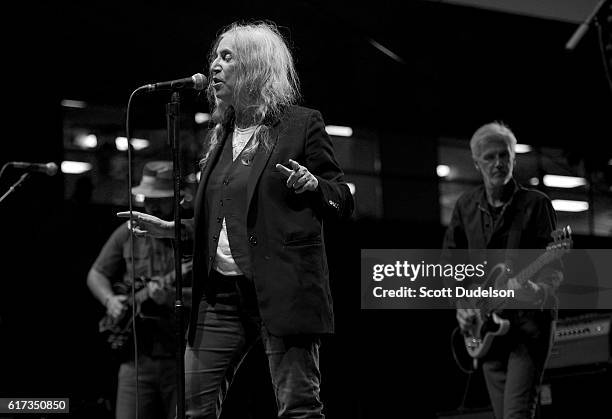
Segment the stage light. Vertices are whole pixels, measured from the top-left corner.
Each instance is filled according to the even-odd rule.
[[[532,151],[532,147],[530,145],[522,144],[516,144],[515,148],[515,152],[518,154],[528,153],[528,152]]]
[[[442,178],[447,177],[450,173],[450,167],[447,165],[438,165],[436,169],[437,176]]]
[[[202,124],[210,120],[211,119],[211,115],[208,113],[197,112],[195,115],[195,122],[198,124]]]
[[[61,106],[71,108],[86,108],[87,106],[86,102],[82,101],[65,99],[61,101]]]
[[[586,179],[579,177],[568,176],[552,175],[544,175],[543,180],[544,185],[548,187],[565,188],[573,188],[586,185]]]
[[[560,199],[556,199],[552,201],[553,208],[557,211],[570,212],[580,212],[585,211],[589,209],[589,205],[587,201],[564,200]]]
[[[131,143],[135,151],[141,150],[149,146],[149,141],[145,139],[136,138],[132,138]],[[122,151],[127,151],[127,137],[118,137],[115,139],[115,143],[117,150]]]
[[[96,148],[98,143],[97,140],[97,136],[93,134],[80,134],[75,137],[74,144],[82,148]]]
[[[63,161],[61,164],[61,169],[62,173],[69,174],[81,174],[91,170],[92,166],[90,163],[77,161]]]
[[[325,128],[326,132],[331,136],[351,137],[353,133],[353,131],[351,127],[341,126],[331,125],[327,125]]]

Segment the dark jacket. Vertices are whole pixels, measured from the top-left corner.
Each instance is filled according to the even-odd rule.
[[[334,329],[332,304],[327,263],[323,239],[323,220],[349,218],[354,206],[349,188],[343,181],[343,174],[335,158],[330,137],[327,135],[321,114],[315,110],[294,106],[286,109],[282,117],[272,125],[270,150],[260,147],[254,158],[247,188],[247,213],[245,214],[253,280],[255,286],[260,314],[265,325],[271,333],[277,336],[332,333]],[[221,140],[209,157],[208,162],[203,169],[195,200],[195,218],[184,223],[193,236],[194,248],[192,312],[188,340],[193,341],[200,298],[205,294],[207,301],[214,302],[215,296],[214,284],[208,278],[206,258],[213,258],[216,250],[208,248],[207,214],[204,214],[204,195],[207,179],[224,145]],[[318,180],[318,191],[297,194],[286,186],[286,177],[275,168],[277,162],[287,166],[291,158],[307,168]],[[226,137],[223,141],[232,141]]]
[[[484,184],[465,193],[458,199],[444,239],[444,248],[471,249],[504,249],[508,248],[525,249],[543,249],[552,240],[550,235],[556,226],[556,214],[548,197],[539,191],[522,187],[512,180],[511,187],[511,197],[503,209],[498,222],[494,223],[489,209]],[[513,230],[516,234],[510,235]]]
[[[450,223],[445,234],[443,246],[443,258],[448,257],[451,249],[470,249],[470,259],[482,260],[483,249],[488,256],[495,253],[492,249],[505,249],[500,256],[508,262],[519,259],[514,249],[544,249],[552,240],[551,233],[556,227],[556,214],[548,197],[539,191],[522,187],[513,180],[509,187],[510,197],[496,220],[492,215],[486,197],[484,184],[463,194],[456,203]],[[556,291],[562,278],[561,265],[558,261],[542,268],[534,280],[543,287],[544,295],[542,306],[556,308]],[[557,310],[506,310],[506,316],[528,329],[538,329],[535,325],[526,319],[543,318],[535,323],[549,322]],[[515,271],[519,271],[522,266],[514,266]]]

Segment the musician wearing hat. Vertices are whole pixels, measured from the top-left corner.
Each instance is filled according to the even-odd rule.
[[[132,311],[130,296],[133,276],[136,290],[136,324],[138,356],[138,403],[139,417],[172,419],[175,415],[176,397],[176,378],[173,303],[174,257],[171,239],[149,237],[134,237],[134,271],[132,276],[130,233],[128,223],[123,223],[112,233],[89,271],[87,284],[93,294],[105,308],[107,315],[101,323],[101,329],[107,329],[109,342],[121,359],[118,375],[118,384],[116,406],[116,419],[135,418],[136,392],[136,368],[130,320]],[[152,161],[145,164],[140,184],[132,189],[132,195],[144,197],[145,212],[165,220],[171,220],[173,216],[173,180],[172,161]],[[183,263],[183,271],[187,281],[191,263]]]

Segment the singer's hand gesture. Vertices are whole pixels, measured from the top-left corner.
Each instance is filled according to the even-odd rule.
[[[279,171],[288,177],[286,184],[288,188],[293,188],[296,193],[302,193],[306,191],[315,191],[318,186],[318,180],[306,167],[301,165],[297,162],[290,159],[289,161],[290,169],[281,164],[277,164],[276,167]]]
[[[134,235],[141,237],[147,235],[159,238],[174,238],[174,221],[166,221],[152,215],[135,211],[133,211],[132,225],[128,225],[133,228]],[[130,218],[130,212],[126,211],[117,213],[117,216],[121,218]]]

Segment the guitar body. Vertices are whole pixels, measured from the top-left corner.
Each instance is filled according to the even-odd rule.
[[[463,331],[463,343],[467,352],[472,359],[474,369],[478,368],[478,360],[484,357],[490,349],[495,337],[507,334],[510,328],[510,322],[496,314],[508,301],[506,298],[483,298],[468,300],[458,300],[456,308],[467,308],[478,309],[479,314],[475,317],[473,322],[467,330]],[[550,233],[554,240],[547,247],[545,252],[533,262],[516,275],[509,268],[507,264],[499,263],[492,268],[484,285],[493,287],[498,290],[507,289],[509,279],[514,278],[521,285],[534,276],[542,267],[566,254],[572,246],[571,233],[571,227],[567,226]],[[463,364],[458,361],[459,367],[463,369]],[[453,339],[453,350],[456,343]]]
[[[478,360],[484,357],[488,352],[493,342],[495,337],[507,334],[510,328],[510,322],[500,317],[495,313],[483,316],[477,316],[473,326],[468,329],[464,334],[464,339],[465,347],[469,355],[473,358],[474,368],[478,368]]]
[[[106,336],[106,339],[113,351],[122,351],[131,337],[132,327],[133,323],[131,297],[124,301],[126,308],[120,316],[115,318],[107,314],[99,321],[99,332]],[[142,288],[146,285],[142,279],[137,279],[135,286],[136,290],[136,312],[139,316],[141,303],[146,299],[147,290]],[[130,297],[131,291],[130,287],[123,283],[118,283],[113,285],[113,290],[115,294],[122,295],[126,295]]]
[[[115,319],[108,315],[104,316],[99,323],[99,332],[107,335],[107,340],[112,350],[118,350],[122,349],[129,338],[131,333],[132,317],[124,313],[119,319]]]

